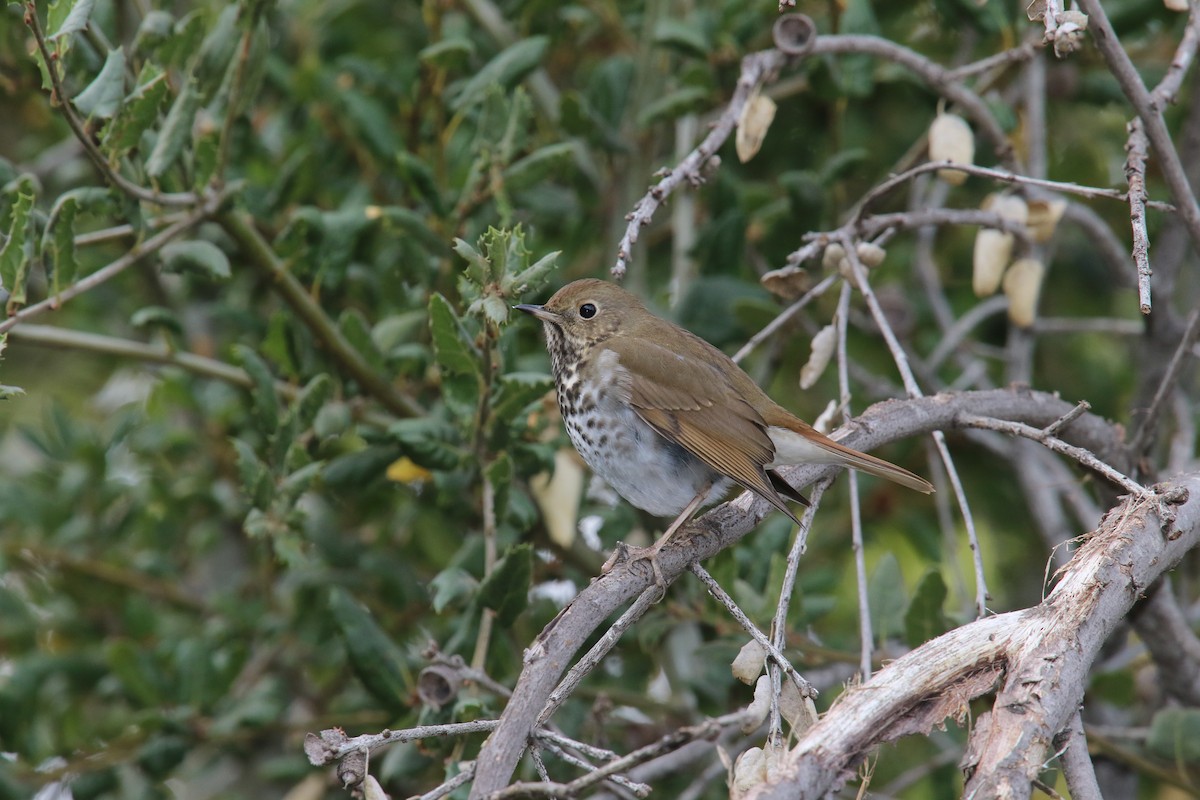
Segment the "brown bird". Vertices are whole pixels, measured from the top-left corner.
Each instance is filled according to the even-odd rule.
[[[569,283],[542,305],[515,306],[542,321],[552,362],[560,410],[572,443],[590,467],[631,504],[659,517],[678,516],[650,553],[652,557],[698,507],[720,500],[734,482],[755,492],[799,524],[784,498],[808,505],[808,501],[774,471],[777,466],[805,464],[835,464],[871,473],[924,493],[933,492],[931,484],[905,469],[835,442],[777,404],[728,356],[694,334],[649,312],[635,296],[613,283],[589,279]]]

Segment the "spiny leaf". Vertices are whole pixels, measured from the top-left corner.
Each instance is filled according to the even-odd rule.
[[[23,183],[18,191],[17,198],[11,213],[11,221],[3,247],[0,247],[0,283],[9,293],[9,310],[13,309],[24,303],[26,298],[26,283],[29,265],[32,259],[31,224],[31,214],[34,202],[34,194],[30,186]]]
[[[437,361],[442,368],[453,374],[479,375],[479,355],[460,323],[449,303],[442,295],[435,293],[430,298],[428,307],[431,332]]]
[[[118,157],[140,145],[142,134],[157,122],[163,103],[168,94],[169,88],[166,73],[149,62],[144,65],[136,87],[125,99],[120,112],[105,129],[103,145],[110,158]]]

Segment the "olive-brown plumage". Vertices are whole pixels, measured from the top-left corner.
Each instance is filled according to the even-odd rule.
[[[615,284],[591,279],[573,282],[559,290],[543,305],[516,306],[543,321],[553,366],[560,409],[571,440],[588,465],[633,505],[660,516],[671,516],[720,499],[734,482],[759,494],[797,522],[785,499],[808,503],[773,471],[775,467],[805,463],[831,463],[859,469],[928,494],[933,486],[907,470],[835,442],[777,404],[724,353],[688,331],[649,312],[636,297]]]

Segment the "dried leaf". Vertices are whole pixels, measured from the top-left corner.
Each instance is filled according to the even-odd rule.
[[[1064,214],[1067,207],[1067,202],[1063,200],[1050,200],[1039,199],[1029,201],[1026,225],[1032,240],[1037,243],[1045,243],[1053,237],[1057,226]]]
[[[576,535],[576,525],[585,476],[577,455],[572,448],[562,448],[555,453],[555,465],[553,473],[541,473],[530,479],[529,485],[535,501],[540,509],[547,532],[553,542],[566,550],[570,550]]]
[[[750,791],[767,780],[767,758],[761,747],[751,747],[742,753],[737,759],[734,765],[730,782],[730,800],[738,800],[748,795]]]

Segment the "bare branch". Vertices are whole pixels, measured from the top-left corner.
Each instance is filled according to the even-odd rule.
[[[1151,269],[1149,259],[1149,244],[1145,215],[1146,190],[1145,185],[1146,163],[1149,145],[1141,119],[1135,118],[1127,125],[1128,137],[1126,147],[1127,157],[1125,165],[1125,172],[1129,188],[1128,197],[1133,235],[1133,255],[1138,277],[1139,302],[1141,313],[1149,314],[1151,310]]]

